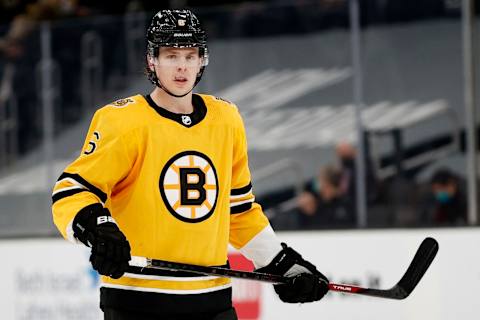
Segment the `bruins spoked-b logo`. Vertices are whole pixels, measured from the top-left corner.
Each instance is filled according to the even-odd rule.
[[[115,107],[119,108],[124,107],[129,104],[134,103],[134,100],[130,98],[126,98],[124,99],[120,99],[113,102],[110,104],[113,105]]]
[[[159,184],[160,192],[163,200],[167,208],[171,214],[182,221],[194,223],[203,221],[210,217],[214,211],[218,195],[218,178],[212,162],[207,156],[199,152],[193,151],[187,151],[178,154],[168,161],[161,173]]]

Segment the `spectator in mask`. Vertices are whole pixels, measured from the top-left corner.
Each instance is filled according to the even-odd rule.
[[[467,208],[465,188],[465,183],[463,179],[446,168],[442,168],[434,172],[430,181],[429,192],[422,210],[421,217],[423,223],[437,225],[457,225],[466,223]]]

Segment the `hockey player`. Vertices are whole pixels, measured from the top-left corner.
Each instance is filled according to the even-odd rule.
[[[318,301],[328,290],[328,280],[310,263],[305,260],[295,251],[278,240],[261,208],[254,200],[248,165],[246,137],[241,117],[235,105],[213,96],[191,93],[208,63],[208,51],[205,32],[194,14],[187,10],[162,10],[154,16],[147,32],[146,72],[155,89],[148,96],[137,95],[111,103],[95,113],[80,156],[61,173],[53,191],[53,215],[55,224],[66,239],[84,244],[91,248],[90,263],[101,275],[100,304],[106,319],[238,319],[232,306],[230,279],[201,275],[145,269],[128,266],[132,255],[206,266],[228,266],[227,255],[229,243],[253,261],[258,271],[293,277],[291,284],[274,285],[281,300],[292,303]]]

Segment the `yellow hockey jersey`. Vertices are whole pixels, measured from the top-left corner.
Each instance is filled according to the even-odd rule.
[[[138,95],[116,101],[98,110],[93,118],[80,156],[66,168],[54,186],[52,210],[55,224],[66,239],[73,240],[72,222],[77,212],[85,206],[95,203],[101,203],[107,207],[130,243],[131,255],[206,266],[226,265],[228,244],[240,249],[270,224],[259,206],[255,203],[248,164],[246,136],[241,117],[235,105],[213,96],[193,94],[194,113],[188,115],[174,114],[156,105],[149,96]],[[180,273],[150,273],[132,268],[120,280],[102,276],[102,287],[169,294],[192,294],[210,292],[230,287],[230,280],[223,278],[186,275],[182,277]]]

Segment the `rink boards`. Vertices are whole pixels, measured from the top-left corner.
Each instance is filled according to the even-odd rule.
[[[476,228],[457,228],[452,229],[377,230],[359,231],[328,231],[280,233],[281,239],[299,251],[333,282],[353,284],[369,287],[388,288],[397,282],[403,274],[421,241],[428,236],[436,238],[440,245],[440,250],[430,269],[410,297],[402,301],[395,301],[334,293],[329,293],[321,302],[299,305],[282,304],[277,298],[270,285],[243,280],[234,282],[234,297],[239,315],[246,319],[330,319],[350,319],[429,320],[474,319],[480,314],[476,305],[478,298],[477,288],[480,284],[480,251],[475,244],[480,243],[480,230]],[[1,270],[0,313],[1,319],[25,320],[30,319],[102,319],[98,307],[98,277],[88,264],[88,250],[59,239],[0,240]],[[238,255],[232,252],[232,259],[238,259]]]

